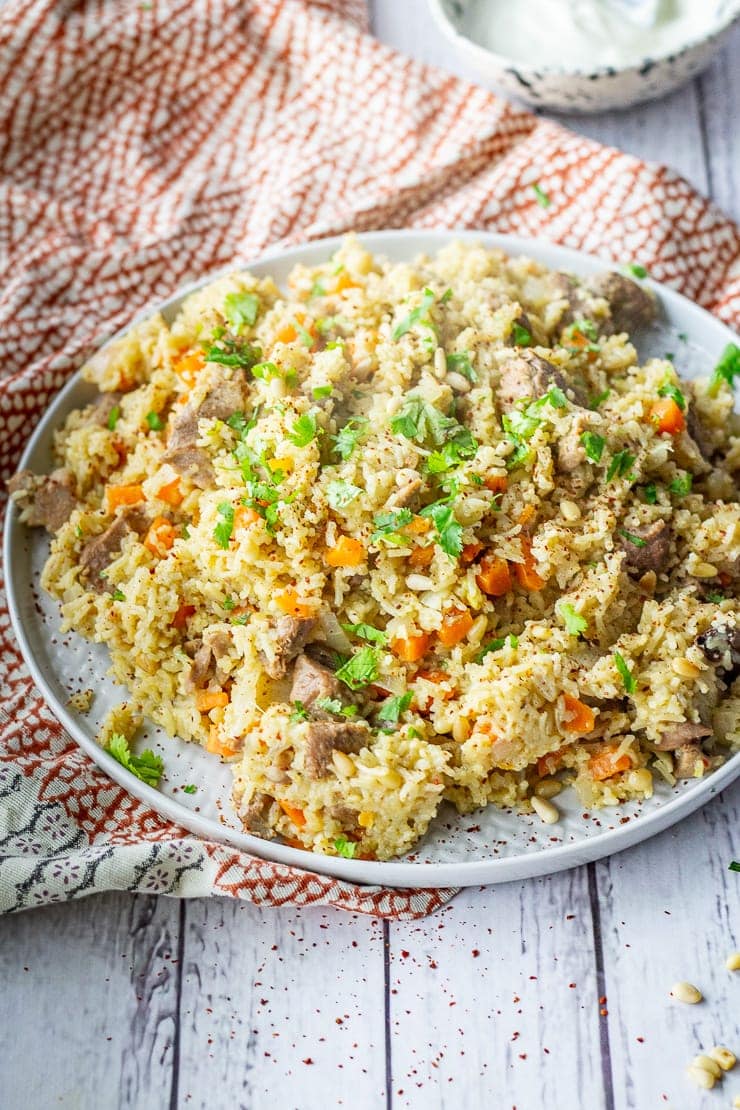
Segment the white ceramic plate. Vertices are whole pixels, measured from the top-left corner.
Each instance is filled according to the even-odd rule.
[[[231,771],[199,747],[169,738],[150,723],[139,742],[152,747],[164,757],[166,773],[158,790],[141,783],[99,747],[94,738],[109,708],[126,699],[126,692],[108,677],[108,650],[102,645],[92,645],[75,634],[61,635],[57,605],[40,591],[37,582],[48,551],[48,538],[42,530],[23,527],[12,504],[8,511],[5,545],[6,586],[11,617],[25,660],[53,712],[78,743],[107,774],[156,811],[205,838],[223,841],[262,857],[354,881],[407,887],[485,884],[550,873],[614,853],[662,831],[713,797],[740,773],[740,752],[706,779],[684,782],[672,789],[659,783],[651,800],[587,814],[571,790],[557,798],[563,821],[546,827],[537,818],[491,807],[463,817],[447,806],[414,853],[396,862],[374,862],[319,856],[275,842],[264,841],[241,832],[230,806]],[[663,319],[638,345],[641,357],[675,351],[677,367],[686,378],[711,369],[724,345],[736,338],[724,325],[676,293],[658,286]],[[487,233],[430,231],[389,231],[364,234],[361,238],[370,249],[393,260],[409,260],[421,252],[432,253],[453,238],[476,240],[512,254],[525,254],[550,266],[586,275],[608,267],[603,261],[546,243]],[[40,473],[50,469],[52,435],[71,410],[87,403],[96,391],[75,375],[55,399],[28,444],[20,464]],[[245,267],[258,274],[271,274],[281,284],[294,264],[315,265],[325,260],[341,240],[329,239],[266,255]],[[70,694],[88,688],[96,691],[91,711],[83,716],[67,706]],[[213,273],[158,307],[171,320],[185,295],[216,277]],[[196,795],[183,794],[183,785],[198,783]]]

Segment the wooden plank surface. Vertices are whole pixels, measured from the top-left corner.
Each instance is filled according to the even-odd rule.
[[[731,854],[738,854],[740,783],[679,827],[610,860],[544,879],[464,892],[449,906],[425,922],[383,924],[333,911],[262,910],[220,899],[188,902],[117,894],[37,911],[0,922],[2,1110],[46,1110],[50,1105],[92,1110],[190,1107],[307,1110],[349,1106],[352,1110],[492,1107],[496,1110],[653,1110],[730,1106],[740,1087],[738,1072],[725,1078],[722,1091],[701,1093],[686,1082],[683,1068],[695,1051],[719,1041],[740,1049],[740,976],[724,969],[725,954],[740,947],[740,882],[725,869]],[[668,162],[740,219],[739,30],[707,73],[668,99],[630,111],[590,117],[559,117],[564,124],[646,158]],[[466,76],[428,16],[426,0],[374,0],[375,34],[403,51]],[[667,998],[671,983],[685,977],[703,989],[706,1001],[695,1007],[681,1006]]]

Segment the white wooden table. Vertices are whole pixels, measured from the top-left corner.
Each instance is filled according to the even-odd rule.
[[[179,902],[159,897],[112,895],[23,914],[0,924],[0,1108],[10,1110],[194,1107],[299,1110],[398,1108],[468,1110],[638,1110],[731,1107],[740,1090],[740,1067],[712,1092],[701,1092],[685,1078],[684,1067],[699,1049],[726,1042],[740,1055],[740,974],[725,970],[725,955],[740,948],[740,875],[727,872],[729,859],[740,856],[740,782],[678,828],[612,859],[545,879],[465,891],[447,908],[421,923],[389,925],[332,911],[261,910],[223,900]],[[571,127],[642,156],[670,163],[736,218],[740,217],[740,32],[707,73],[667,100],[621,114],[563,119]],[[375,0],[375,31],[382,40],[425,60],[457,69],[446,45],[429,22],[425,0]],[[669,1001],[671,983],[686,978],[700,986],[706,1001],[692,1008]]]

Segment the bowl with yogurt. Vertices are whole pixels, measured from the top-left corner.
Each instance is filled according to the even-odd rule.
[[[515,96],[533,106],[569,111],[589,112],[629,106],[670,92],[702,71],[740,17],[740,0],[430,0],[431,11],[440,29],[453,44],[459,56],[481,82]]]

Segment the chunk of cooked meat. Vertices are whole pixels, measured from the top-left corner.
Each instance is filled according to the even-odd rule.
[[[26,523],[31,526],[43,526],[51,533],[55,533],[69,518],[77,503],[74,491],[74,477],[67,469],[58,469],[48,475],[42,476],[35,475],[29,470],[20,471],[8,480],[7,486],[9,493],[26,515]]]
[[[628,570],[635,570],[641,574],[648,571],[658,572],[662,570],[669,553],[672,535],[671,530],[664,520],[659,520],[646,527],[624,529],[639,542],[634,542],[621,532],[617,534],[617,540],[625,553]]]
[[[263,792],[258,792],[240,809],[240,816],[246,831],[265,839],[272,839],[275,835],[275,831],[269,823],[269,811],[274,802],[273,798]]]
[[[662,733],[660,739],[654,746],[661,751],[675,751],[680,748],[706,738],[712,735],[712,729],[701,723],[683,722],[671,726]]]
[[[149,525],[149,516],[138,506],[131,506],[124,509],[108,528],[85,545],[81,551],[79,561],[86,581],[89,587],[97,592],[104,592],[107,586],[103,573],[119,554],[123,541],[128,535],[135,533],[140,536],[145,532]]]
[[[316,624],[316,618],[299,619],[288,616],[283,616],[278,619],[275,625],[272,649],[272,654],[260,653],[264,669],[272,679],[282,679],[286,674],[290,663],[301,653],[314,629]]]
[[[549,275],[549,281],[553,297],[557,299],[562,299],[568,301],[568,307],[563,313],[559,321],[560,327],[565,327],[574,322],[577,318],[590,317],[590,306],[587,293],[572,275],[558,271]]]
[[[195,649],[194,657],[185,680],[186,688],[191,692],[202,689],[213,679],[221,686],[228,676],[218,666],[218,662],[231,650],[232,642],[228,634],[219,630],[213,632],[206,632],[202,640],[192,642]]]
[[[499,399],[504,408],[511,408],[519,401],[529,398],[536,399],[546,394],[551,387],[558,387],[573,403],[584,406],[584,397],[580,389],[568,380],[561,369],[543,357],[527,349],[522,349],[517,356],[511,358],[502,366],[498,390]]]
[[[207,452],[200,447],[189,445],[184,445],[173,450],[169,448],[162,457],[163,461],[169,464],[181,476],[190,480],[194,485],[204,489],[212,485],[215,479],[215,474]]]
[[[329,811],[331,816],[341,825],[344,832],[355,834],[359,832],[361,828],[358,822],[358,811],[340,803],[332,806]]]
[[[677,778],[694,778],[698,769],[706,770],[710,762],[697,742],[681,744],[674,752],[674,773]]]
[[[388,498],[384,506],[386,510],[391,510],[406,507],[412,503],[423,486],[423,480],[419,477],[415,477],[393,492]]]
[[[88,423],[106,427],[112,411],[120,402],[123,394],[119,392],[103,392],[100,396],[89,408],[89,414]]]
[[[368,744],[372,734],[369,728],[366,724],[325,720],[316,720],[308,723],[306,729],[304,764],[305,772],[309,778],[318,779],[325,778],[330,768],[332,752],[336,750],[349,754],[355,754]]]
[[[235,412],[244,410],[246,403],[246,393],[244,383],[237,379],[233,378],[220,381],[210,390],[197,410],[197,418],[217,419],[225,421]]]
[[[215,631],[207,633],[206,638],[217,661],[219,661],[227,655],[231,650],[233,643],[231,636],[227,632],[217,629]]]
[[[167,439],[168,452],[173,452],[184,447],[191,447],[196,444],[198,436],[198,411],[189,405],[173,416]]]
[[[631,333],[635,330],[649,325],[655,320],[657,313],[657,301],[651,290],[617,272],[609,271],[588,279],[586,285],[589,291],[604,298],[609,302],[612,319],[616,331]]]
[[[293,675],[293,679],[290,694],[290,700],[294,702],[300,702],[308,708],[312,706],[317,700],[325,698],[338,698],[342,695],[343,689],[342,684],[328,668],[315,661],[305,654],[300,654],[296,660]]]
[[[723,671],[732,673],[740,667],[740,626],[722,622],[718,624],[713,624],[696,638],[696,642],[709,662],[720,667]]]
[[[693,399],[693,390],[689,383],[684,383],[683,388],[688,402],[685,413],[686,423],[686,433],[692,440],[703,460],[708,464],[712,455],[712,447],[708,440],[706,431],[702,423]]]

